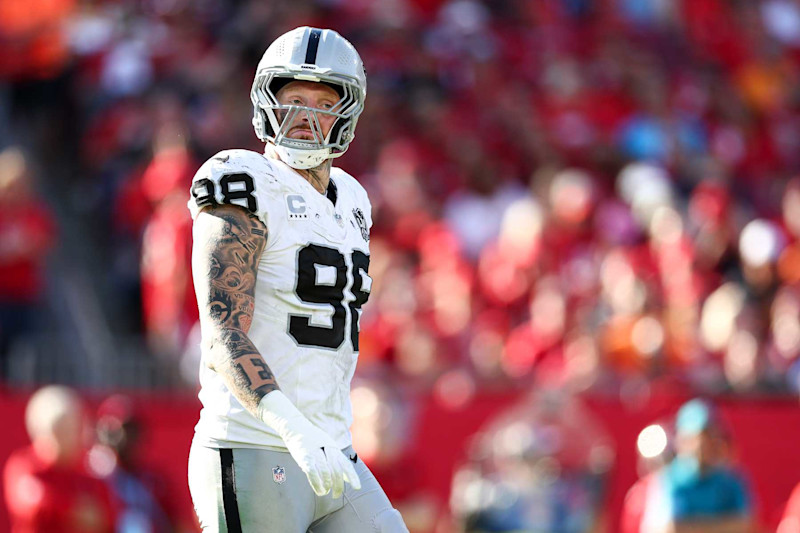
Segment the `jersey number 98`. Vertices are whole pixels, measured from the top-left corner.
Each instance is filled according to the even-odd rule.
[[[289,315],[289,333],[299,345],[305,346],[338,349],[345,340],[346,310],[344,304],[344,292],[347,281],[347,268],[344,255],[337,249],[314,244],[310,244],[298,252],[298,277],[295,291],[300,300],[307,303],[331,305],[333,311],[331,327],[310,325],[310,317],[301,315]],[[348,305],[351,319],[350,336],[354,351],[359,351],[358,335],[359,310],[369,297],[369,292],[364,291],[364,279],[361,272],[368,273],[369,255],[355,249],[352,254],[352,276],[353,282],[350,290],[354,298]],[[332,281],[324,283],[318,281],[317,276],[318,267],[334,267],[336,276]]]
[[[236,205],[247,208],[251,213],[257,213],[258,209],[257,200],[253,194],[254,190],[253,178],[249,174],[243,173],[224,174],[219,180],[219,184],[222,194],[222,203]],[[217,205],[216,194],[214,182],[206,178],[195,181],[192,185],[191,192],[197,206],[201,207]]]

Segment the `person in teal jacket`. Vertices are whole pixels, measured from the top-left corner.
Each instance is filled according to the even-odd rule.
[[[675,425],[676,456],[661,473],[663,515],[666,519],[666,531],[680,533],[705,532],[745,533],[753,530],[752,496],[744,475],[729,462],[727,452],[728,438],[717,412],[709,402],[695,398],[683,405],[677,413]]]

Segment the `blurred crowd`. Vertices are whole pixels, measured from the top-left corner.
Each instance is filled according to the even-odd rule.
[[[141,462],[140,454],[141,420],[131,399],[122,395],[114,395],[104,399],[93,414],[77,391],[64,386],[50,385],[37,390],[31,397],[25,411],[25,424],[31,444],[15,451],[3,465],[3,490],[12,530],[16,533],[50,532],[117,533],[151,532],[162,533],[189,531],[194,525],[184,510],[176,507],[173,488],[159,473]]]
[[[621,532],[630,533],[672,531],[676,533],[690,533],[694,531],[744,533],[760,530],[756,527],[755,498],[749,480],[749,476],[737,459],[737,451],[728,426],[714,405],[705,400],[694,399],[681,406],[671,423],[650,425],[641,432],[637,441],[639,480],[628,490],[622,514]]]
[[[635,442],[617,441],[597,417],[598,411],[563,390],[544,388],[534,390],[508,409],[503,410],[470,439],[464,459],[453,474],[449,503],[455,531],[473,533],[514,531],[564,533],[594,532],[647,533],[755,533],[759,532],[800,533],[800,486],[794,469],[765,476],[765,447],[743,442],[747,431],[733,425],[731,403],[724,407],[706,398],[694,398],[667,410],[638,432]],[[624,483],[624,499],[617,508],[612,503],[615,483],[623,476],[628,446],[636,448],[636,475]],[[769,501],[763,483],[771,485],[790,480],[776,501]],[[778,460],[779,470],[786,465],[787,455]]]
[[[94,280],[119,332],[145,336],[149,351],[175,363],[194,360],[196,311],[189,268],[190,220],[186,206],[188,184],[199,163],[222,148],[261,148],[251,129],[250,84],[264,45],[288,28],[304,24],[336,28],[359,48],[368,71],[367,107],[352,147],[340,163],[368,189],[374,206],[371,274],[375,288],[363,314],[360,373],[369,376],[390,372],[419,387],[501,388],[529,384],[532,374],[574,389],[634,394],[662,384],[702,392],[798,391],[800,378],[800,4],[792,0],[564,0],[524,1],[428,0],[241,2],[35,0],[0,3],[0,111],[9,120],[0,133],[2,177],[28,162],[43,197],[71,233],[77,228],[96,253]],[[36,297],[37,272],[57,231],[46,212],[27,223],[35,230],[24,257],[4,252],[11,242],[19,244],[19,223],[0,219],[3,279],[0,300],[23,308],[37,299],[16,293],[29,277]],[[19,198],[3,177],[0,190],[4,207]],[[3,314],[3,347],[17,330]]]
[[[495,413],[469,441],[452,474],[448,511],[442,510],[420,470],[444,459],[407,456],[395,463],[394,475],[386,471],[411,532],[528,532],[713,533],[800,532],[800,483],[793,481],[765,515],[753,482],[754,464],[743,461],[742,442],[734,437],[729,403],[725,411],[708,399],[696,398],[668,410],[639,432],[636,442],[638,480],[627,479],[624,502],[611,506],[614,477],[627,477],[616,463],[624,461],[632,442],[619,442],[597,417],[598,411],[564,389],[541,387]],[[153,449],[153,412],[158,404],[117,393],[102,398],[59,385],[46,385],[29,396],[23,417],[30,443],[14,450],[3,462],[3,498],[13,532],[190,532],[197,529],[185,491],[185,477],[152,462],[155,456],[184,457],[186,443],[165,440],[162,426],[161,443]],[[403,434],[382,440],[378,456],[370,446],[361,420],[354,429],[355,440],[376,469],[384,468],[387,457],[394,462],[403,445]],[[359,406],[378,405],[362,385],[354,391]],[[429,442],[421,448],[435,453],[438,444]],[[382,417],[392,418],[384,407]]]
[[[543,531],[554,533],[604,532],[610,530],[606,516],[609,473],[614,463],[615,452],[612,440],[598,421],[578,400],[553,389],[545,389],[534,392],[487,424],[472,440],[465,463],[458,468],[453,477],[450,508],[457,526],[455,530],[470,533],[486,532]]]
[[[0,375],[7,375],[6,356],[58,318],[47,286],[70,271],[84,272],[92,285],[79,298],[96,298],[117,345],[144,338],[143,357],[151,356],[180,371],[190,387],[197,376],[197,313],[189,268],[191,221],[186,205],[190,180],[201,162],[224,148],[262,149],[252,130],[249,91],[256,65],[267,44],[291,27],[308,25],[334,28],[356,45],[366,64],[369,94],[354,144],[338,163],[367,188],[374,207],[370,272],[374,287],[361,319],[360,360],[354,395],[356,447],[377,464],[402,457],[413,409],[394,389],[429,392],[454,411],[478,391],[526,390],[541,382],[565,391],[616,395],[634,402],[663,390],[684,395],[799,393],[800,377],[800,3],[796,0],[393,0],[196,1],[0,0]],[[614,451],[603,428],[570,400],[541,393],[498,419],[476,439],[453,483],[452,509],[466,530],[526,528],[525,520],[550,524],[551,531],[582,531],[604,522],[602,502]],[[31,480],[24,472],[77,475],[88,496],[73,506],[81,531],[109,529],[113,516],[135,529],[143,520],[164,521],[159,484],[136,470],[126,451],[138,432],[125,398],[111,399],[98,413],[94,447],[86,458],[52,432],[59,423],[72,435],[84,422],[79,399],[68,389],[47,389],[44,413],[28,426],[34,446],[6,464],[6,480]],[[649,523],[669,524],[669,512],[645,508],[657,475],[679,489],[698,480],[691,461],[733,469],[728,436],[709,410],[696,407],[680,422],[648,427],[640,438],[642,480],[630,491],[622,522],[627,531],[648,531]],[[749,520],[753,511],[747,486],[733,479],[732,512]],[[800,487],[787,506],[780,533],[800,532]],[[672,519],[692,514],[674,498]],[[8,501],[26,517],[32,501]]]

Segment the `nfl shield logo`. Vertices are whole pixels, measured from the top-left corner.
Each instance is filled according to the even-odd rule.
[[[277,466],[272,469],[273,476],[273,480],[275,483],[282,484],[286,481],[286,476],[284,467]]]

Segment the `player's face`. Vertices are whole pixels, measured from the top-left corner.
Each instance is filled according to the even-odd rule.
[[[279,90],[276,95],[278,102],[282,105],[292,105],[308,107],[328,111],[333,110],[340,99],[339,95],[333,88],[321,83],[305,81],[293,81]],[[316,140],[310,125],[309,112],[296,113],[286,137],[302,140]],[[317,113],[323,139],[327,136],[337,117],[322,113]]]

